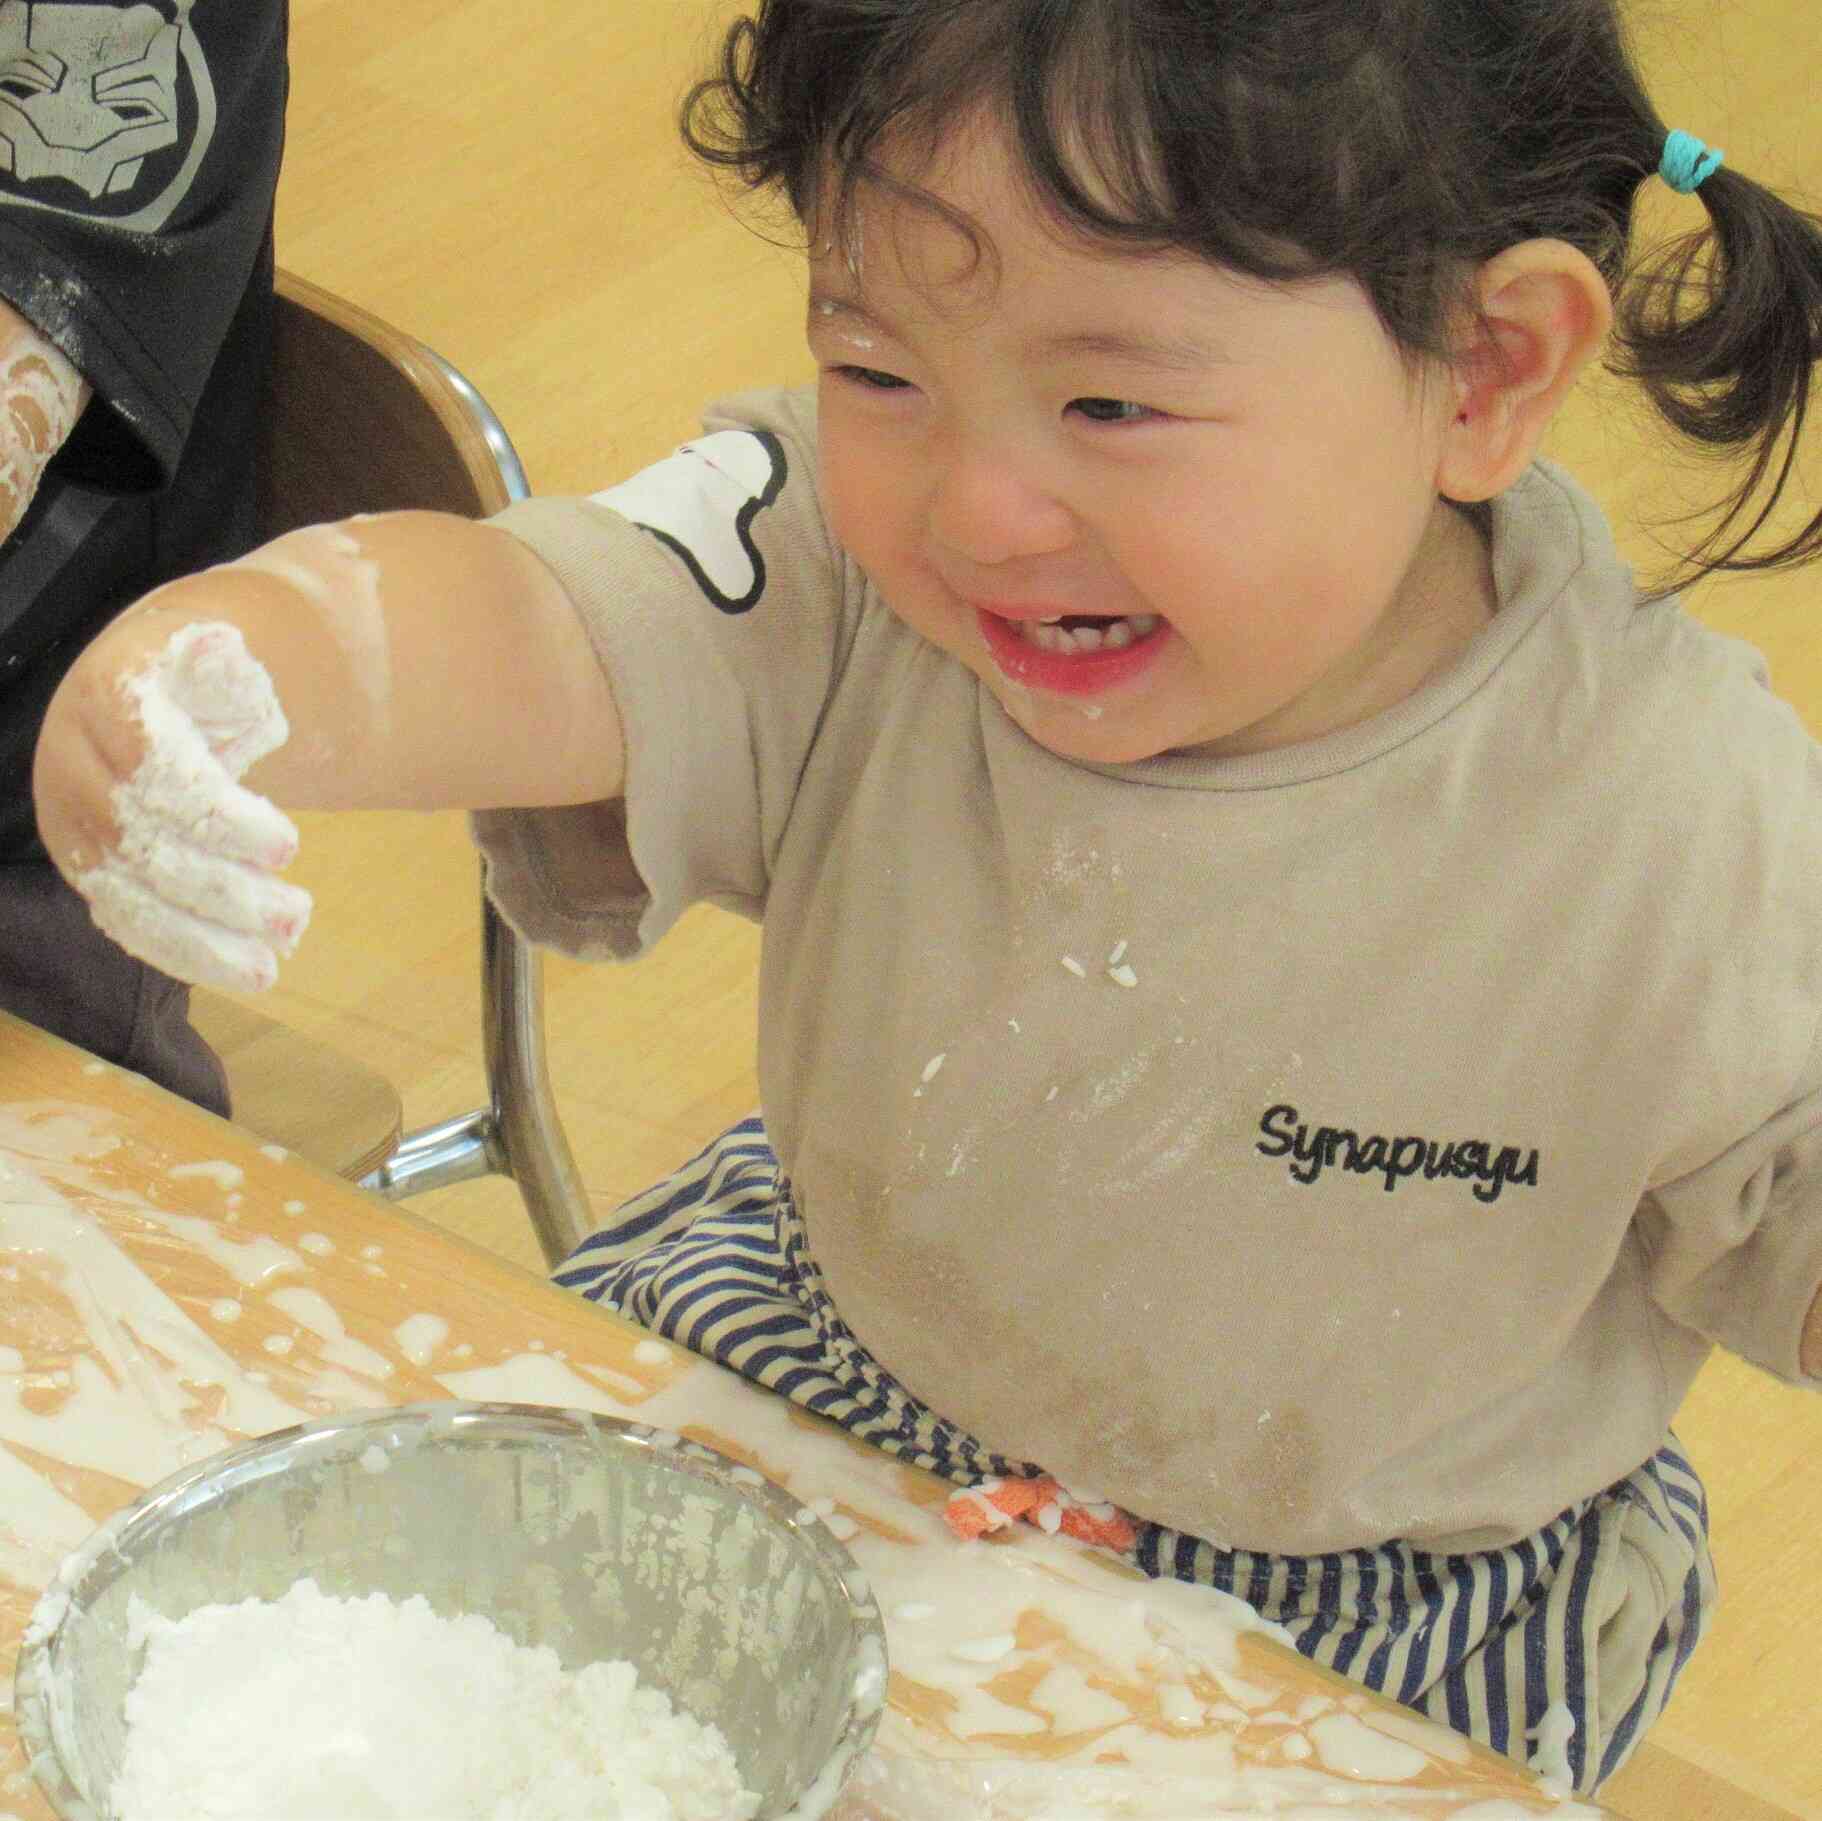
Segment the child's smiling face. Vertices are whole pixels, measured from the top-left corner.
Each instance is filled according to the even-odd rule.
[[[1479,533],[1437,494],[1437,471],[1458,393],[1447,373],[1413,376],[1356,283],[1336,278],[1275,290],[1184,256],[1127,254],[1065,238],[1030,204],[997,136],[981,131],[956,140],[923,185],[975,224],[985,257],[930,208],[873,195],[862,202],[853,245],[812,256],[808,338],[820,368],[822,488],[835,532],[901,618],[976,673],[1030,736],[1064,757],[1125,762],[1176,750],[1254,751],[1315,738],[1393,706],[1454,658],[1492,611],[1490,567]],[[1074,615],[1098,622],[1081,638]]]

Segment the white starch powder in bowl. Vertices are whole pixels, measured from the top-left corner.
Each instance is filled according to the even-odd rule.
[[[126,1749],[110,1798],[117,1821],[594,1821],[747,1821],[758,1809],[720,1732],[674,1709],[664,1693],[640,1686],[630,1662],[596,1662],[569,1673],[550,1649],[518,1646],[480,1615],[440,1618],[422,1598],[331,1597],[306,1577],[277,1600],[208,1605],[172,1622],[138,1602],[129,1615],[129,1642],[146,1647],[145,1663],[126,1699]]]
[[[827,1821],[855,1759],[869,1748],[888,1687],[883,1625],[868,1582],[830,1530],[786,1490],[700,1443],[646,1425],[544,1406],[440,1401],[324,1419],[238,1445],[172,1475],[101,1525],[62,1565],[36,1606],[19,1654],[13,1703],[34,1779],[61,1821],[735,1821]]]

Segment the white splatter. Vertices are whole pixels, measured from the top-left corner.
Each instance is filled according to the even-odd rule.
[[[289,1287],[271,1292],[267,1300],[294,1322],[317,1337],[321,1359],[371,1378],[386,1379],[395,1371],[393,1362],[381,1353],[348,1335],[339,1314],[323,1295],[305,1287]]]
[[[380,601],[378,565],[366,556],[359,541],[345,526],[321,525],[294,531],[226,566],[271,576],[286,583],[311,602],[317,617],[341,648],[355,684],[367,699],[376,733],[383,735],[390,727],[392,672],[389,632]]]
[[[166,1174],[178,1180],[198,1178],[213,1181],[223,1188],[230,1190],[238,1188],[245,1180],[244,1171],[238,1166],[224,1160],[206,1160],[170,1166]]]
[[[421,1368],[428,1366],[438,1350],[447,1339],[450,1329],[447,1320],[437,1315],[421,1312],[409,1316],[394,1329],[394,1338],[401,1352],[412,1364]]]

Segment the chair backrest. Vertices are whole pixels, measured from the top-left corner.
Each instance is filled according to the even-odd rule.
[[[303,526],[370,512],[427,508],[469,517],[488,516],[529,492],[523,468],[499,420],[467,379],[438,353],[367,311],[282,269],[276,276],[272,364],[261,429],[258,530],[262,542]],[[551,1093],[544,1046],[541,965],[535,950],[501,918],[482,890],[480,973],[483,1050],[489,1089],[489,1105],[397,1139],[358,1180],[393,1200],[491,1172],[516,1181],[548,1263],[558,1264],[590,1230],[591,1208]]]
[[[277,275],[271,372],[262,424],[259,479],[259,537],[264,541],[294,528],[363,512],[432,508],[475,518],[498,511],[525,490],[509,444],[490,438],[491,415],[460,375],[423,344],[370,313],[282,269]]]

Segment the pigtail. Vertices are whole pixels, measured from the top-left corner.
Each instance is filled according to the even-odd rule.
[[[1795,473],[1822,352],[1822,221],[1725,166],[1703,181],[1699,193],[1711,223],[1650,256],[1628,274],[1619,290],[1609,365],[1619,376],[1641,382],[1657,411],[1684,439],[1704,450],[1745,458],[1742,479],[1714,508],[1719,518],[1688,559],[1685,582],[1716,571],[1760,571],[1793,566],[1822,556],[1822,511],[1789,537],[1766,548],[1750,548],[1771,520]]]

